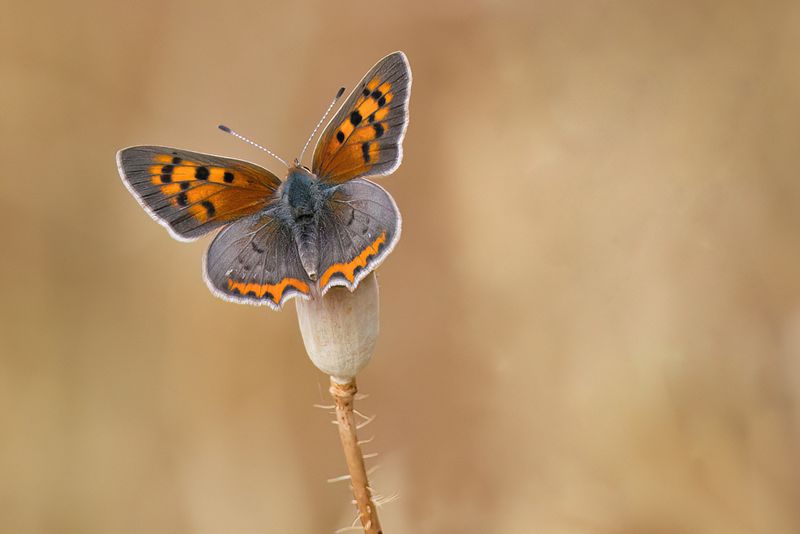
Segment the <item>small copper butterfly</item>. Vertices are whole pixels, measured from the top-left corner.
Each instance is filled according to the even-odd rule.
[[[390,174],[401,164],[403,141],[408,123],[411,74],[407,58],[401,51],[386,56],[369,70],[322,132],[315,148],[311,169],[301,164],[302,154],[294,162],[283,181],[265,168],[245,161],[160,146],[133,146],[117,152],[117,164],[122,180],[141,206],[177,240],[190,241],[222,226],[203,258],[203,276],[212,293],[228,301],[268,306],[277,310],[292,297],[310,298],[323,295],[333,286],[346,286],[351,290],[391,252],[401,234],[401,216],[393,199],[385,189],[365,178]],[[222,129],[241,137],[222,125]]]

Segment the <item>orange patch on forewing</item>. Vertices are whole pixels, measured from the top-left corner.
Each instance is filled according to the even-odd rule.
[[[186,190],[188,201],[188,203],[193,204],[201,201],[209,197],[213,194],[220,191],[221,187],[217,184],[206,184],[198,186],[197,184],[193,184],[190,188]]]
[[[372,98],[367,98],[361,105],[357,107],[359,113],[365,121],[369,115],[376,111],[379,107],[377,101]]]
[[[211,167],[210,172],[209,181],[219,183],[232,183],[235,179],[235,175],[231,172],[224,168],[220,167]],[[229,174],[229,182],[225,182],[225,175],[227,171]]]
[[[350,121],[348,116],[339,127],[339,132],[340,130],[346,139],[353,132],[354,127]]]
[[[347,141],[348,144],[361,143],[367,141],[371,141],[375,139],[375,132],[374,128],[370,127],[356,129],[356,131]]]
[[[375,113],[375,122],[379,122],[384,120],[387,116],[389,112],[388,108],[384,107],[379,110]]]
[[[326,158],[337,151],[342,146],[342,142],[338,141],[336,133],[330,138],[330,139],[325,147],[324,153]],[[354,129],[354,127],[350,121],[349,115],[339,126],[335,132],[342,132],[343,140],[349,138]]]
[[[372,142],[369,148],[369,152],[370,162],[374,165],[377,161],[380,156],[380,142]]]
[[[171,163],[173,158],[174,157],[166,154],[158,154],[154,159],[155,162],[163,164]]]
[[[323,287],[327,284],[332,276],[339,273],[343,274],[350,283],[354,282],[356,269],[366,267],[368,260],[378,254],[380,246],[386,242],[386,232],[382,232],[378,238],[351,261],[347,263],[337,263],[330,266],[320,278],[320,286]]]
[[[169,183],[161,186],[161,191],[165,196],[169,196],[178,193],[180,190],[180,184]]]
[[[162,165],[154,165],[149,168],[151,179],[151,183],[158,185],[162,183],[161,178]]]
[[[367,89],[371,92],[368,96],[359,98],[355,107],[359,112],[362,117],[366,118],[381,107],[380,102],[382,98],[384,106],[392,100],[392,94],[388,92],[391,88],[389,81],[379,85],[378,79],[374,79],[367,85]],[[373,98],[372,93],[376,90],[382,94]]]
[[[370,99],[370,93],[379,85],[379,81],[376,77],[366,85],[364,89],[362,89],[352,108],[353,109],[360,109],[364,103]],[[365,88],[366,90],[366,96],[362,93]]]
[[[172,177],[173,181],[178,181],[195,180],[195,175],[196,169],[192,166],[181,165],[179,166],[175,166],[172,173]]]
[[[190,213],[200,222],[205,222],[211,218],[220,208],[221,195],[216,195],[211,198],[210,197],[221,190],[220,186],[216,184],[207,184],[200,186],[194,185],[186,190],[187,204],[191,206],[189,209]],[[203,202],[206,201],[208,205]]]
[[[279,304],[287,287],[291,287],[307,295],[309,291],[308,285],[304,282],[298,279],[290,278],[284,278],[276,284],[264,284],[237,282],[228,277],[228,291],[234,295],[234,290],[243,296],[247,296],[251,291],[259,299],[263,298],[268,292],[274,304]]]
[[[363,154],[362,143],[353,143],[343,147],[335,159],[335,163],[326,168],[325,172],[337,177],[337,180],[345,181],[367,172],[376,162],[371,159],[369,163],[366,163]]]

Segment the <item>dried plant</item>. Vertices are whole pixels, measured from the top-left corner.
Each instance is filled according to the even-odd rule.
[[[333,398],[340,439],[349,473],[345,478],[350,480],[360,521],[364,531],[369,534],[382,533],[363,455],[356,431],[370,422],[369,418],[357,425],[355,418],[358,413],[354,408],[357,390],[356,375],[372,358],[379,330],[379,292],[375,272],[366,277],[353,292],[341,287],[332,288],[322,299],[298,300],[296,306],[300,328],[307,353],[315,366],[330,376],[330,393]]]

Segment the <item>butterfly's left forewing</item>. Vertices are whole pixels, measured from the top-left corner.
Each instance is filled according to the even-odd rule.
[[[180,240],[192,240],[222,225],[257,212],[270,203],[281,182],[276,176],[260,166],[244,161],[160,146],[137,146],[121,150],[117,156],[119,172],[126,186],[150,215],[169,230],[173,237]]]

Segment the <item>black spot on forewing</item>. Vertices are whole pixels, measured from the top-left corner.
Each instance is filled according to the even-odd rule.
[[[374,123],[373,126],[375,133],[375,138],[379,138],[383,135],[384,131],[384,127],[379,123]]]
[[[188,198],[186,194],[187,193],[181,192],[176,198],[176,200],[177,204],[183,207],[187,206],[188,202]]]
[[[214,204],[210,201],[206,200],[202,202],[202,206],[206,209],[207,215],[210,218],[214,216],[216,211]]]
[[[184,181],[180,183],[181,190],[186,191],[184,190],[188,190],[191,186],[191,183],[188,181]]]
[[[173,165],[179,165],[182,163],[182,159],[181,158],[176,156],[177,157],[173,157],[172,162]]]
[[[225,172],[224,175],[223,179],[225,183],[231,183],[234,181],[234,177],[233,173],[229,172]]]
[[[341,131],[337,131],[336,136],[337,141],[340,143],[342,143],[343,142],[345,138],[344,133],[340,130]]]
[[[368,142],[364,142],[361,147],[362,149],[362,155],[365,162],[365,163],[369,163],[370,159],[369,149],[370,147],[370,143]]]
[[[169,183],[173,180],[171,175],[174,169],[173,165],[164,165],[161,170],[161,183]]]
[[[362,121],[362,117],[360,113],[356,110],[351,113],[349,120],[353,126],[357,126]]]
[[[209,176],[210,173],[207,167],[202,166],[197,168],[195,172],[195,178],[199,180],[207,180]]]

